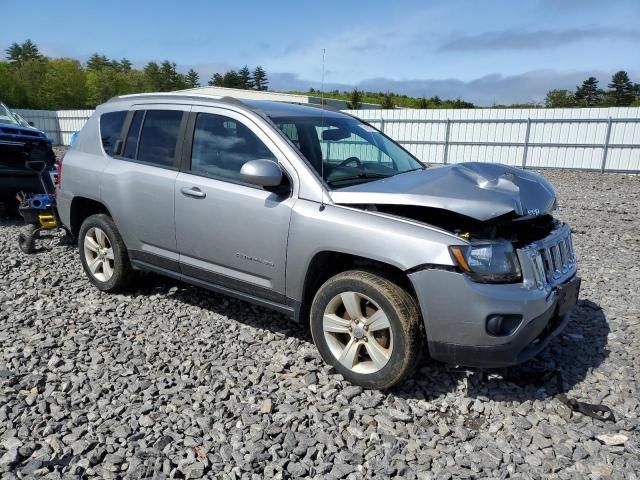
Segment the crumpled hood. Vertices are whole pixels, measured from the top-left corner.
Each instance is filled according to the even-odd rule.
[[[532,172],[500,164],[471,162],[410,172],[334,191],[330,194],[336,204],[374,204],[423,206],[451,211],[482,221],[491,219],[513,211],[520,216],[532,216],[550,213],[556,206],[556,196],[553,188],[542,176]]]

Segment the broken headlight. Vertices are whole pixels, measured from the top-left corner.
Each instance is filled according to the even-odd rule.
[[[485,283],[510,283],[520,281],[522,277],[519,261],[511,243],[507,242],[488,242],[475,242],[466,246],[450,246],[449,250],[456,264],[475,281]]]

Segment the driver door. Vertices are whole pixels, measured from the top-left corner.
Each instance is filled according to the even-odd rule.
[[[277,160],[280,153],[263,130],[250,119],[240,113],[222,108],[206,107],[193,107],[187,133],[185,153],[188,149],[188,165],[178,174],[175,187],[176,239],[182,273],[191,278],[275,302],[285,303],[285,274],[288,230],[294,199],[292,195],[283,196],[243,182],[240,176],[240,168],[248,161],[262,158]]]

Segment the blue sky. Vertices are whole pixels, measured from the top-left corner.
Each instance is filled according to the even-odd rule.
[[[459,97],[482,104],[541,100],[549,88],[573,88],[588,75],[596,75],[605,87],[613,71],[625,69],[640,83],[640,0],[510,0],[386,1],[380,0],[307,2],[303,1],[215,1],[115,0],[103,1],[31,0],[26,4],[12,0],[1,0],[0,48],[31,37],[48,56],[68,56],[84,60],[95,51],[113,58],[125,57],[140,66],[151,60],[174,60],[182,71],[194,67],[205,81],[215,71],[261,64],[269,73],[272,89],[317,88],[320,84],[322,49],[326,49],[326,88],[360,88],[448,98]]]

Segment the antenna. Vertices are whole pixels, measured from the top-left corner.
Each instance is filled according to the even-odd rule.
[[[321,88],[321,136],[324,131],[324,87],[325,65],[325,55],[327,49],[323,48],[322,59],[322,65]],[[323,211],[325,207],[324,204],[324,185],[325,181],[324,176],[324,164],[325,162],[321,151],[321,176],[322,182],[321,189],[321,202],[320,211]]]

